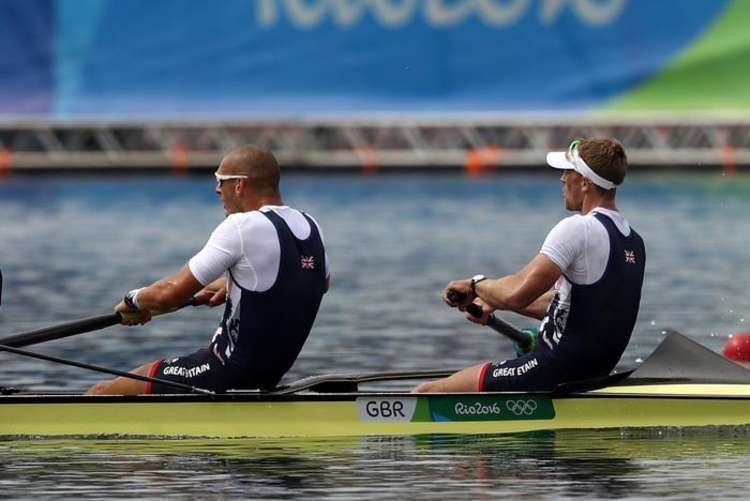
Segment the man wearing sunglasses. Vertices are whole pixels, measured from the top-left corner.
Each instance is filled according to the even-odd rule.
[[[422,384],[416,390],[423,392],[493,391],[551,391],[559,384],[606,376],[617,364],[629,341],[638,313],[645,266],[645,248],[642,240],[614,204],[617,187],[623,182],[627,169],[627,157],[620,143],[611,139],[583,139],[574,141],[566,152],[552,152],[547,155],[547,164],[562,171],[561,181],[566,209],[581,213],[564,219],[551,230],[536,257],[517,273],[493,280],[478,274],[470,279],[450,282],[442,295],[446,304],[464,311],[471,302],[482,307],[482,317],[466,316],[473,322],[485,324],[493,310],[508,310],[542,320],[537,340],[531,351],[511,360],[483,363],[460,371],[445,379]],[[461,300],[454,303],[455,295],[450,290],[460,293]]]
[[[216,305],[226,303],[222,319],[209,345],[187,356],[158,360],[135,369],[132,373],[163,379],[213,391],[274,387],[295,361],[310,331],[329,281],[327,258],[319,227],[309,215],[284,205],[279,188],[280,167],[271,153],[253,146],[245,146],[231,152],[223,158],[216,173],[216,192],[224,206],[226,217],[214,230],[204,247],[176,273],[149,286],[128,292],[115,310],[133,314],[125,323],[132,325],[149,322],[152,311],[170,311],[188,303]],[[180,393],[185,391],[163,384],[154,384],[121,377],[109,381],[98,383],[89,390],[90,394]]]

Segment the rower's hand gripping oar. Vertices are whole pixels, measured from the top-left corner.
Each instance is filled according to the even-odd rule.
[[[533,347],[535,341],[533,335],[518,328],[506,321],[497,317],[493,314],[489,314],[487,325],[500,334],[507,337],[515,342],[523,353],[529,352]],[[447,293],[448,299],[454,303],[459,303],[465,298],[464,294],[454,289],[450,289]],[[482,316],[483,312],[479,305],[472,303],[465,308],[470,315],[478,318]]]
[[[98,330],[121,323],[122,319],[129,314],[116,312],[115,313],[85,318],[40,329],[17,334],[0,339],[0,345],[18,348],[67,337]],[[196,301],[193,297],[190,302],[172,311],[178,310],[186,306],[193,305],[197,305]],[[153,316],[168,312],[152,312]]]

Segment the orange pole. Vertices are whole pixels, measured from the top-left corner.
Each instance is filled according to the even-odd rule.
[[[9,148],[2,146],[4,147],[0,147],[0,176],[5,176],[10,175],[12,168],[13,160],[13,156],[12,152]]]
[[[467,175],[470,177],[477,177],[481,174],[482,168],[481,155],[479,149],[471,149],[467,154],[464,167]]]
[[[467,175],[471,177],[477,177],[488,171],[496,168],[500,166],[502,154],[501,148],[496,145],[492,145],[484,148],[475,148],[468,151],[464,167]]]
[[[357,151],[359,155],[364,175],[372,175],[376,174],[379,169],[379,164],[375,148],[371,146],[368,146]]]
[[[728,144],[725,144],[722,149],[723,169],[724,174],[729,175],[733,175],[736,171],[737,166],[736,153],[736,149],[732,146]]]
[[[189,149],[184,143],[177,143],[172,146],[170,160],[173,174],[178,175],[182,175],[186,173],[188,168]]]

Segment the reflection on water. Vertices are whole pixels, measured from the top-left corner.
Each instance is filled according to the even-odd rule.
[[[746,428],[728,427],[685,430],[562,431],[493,436],[455,436],[377,437],[305,440],[295,439],[280,440],[86,441],[36,441],[0,442],[0,484],[6,492],[23,492],[29,497],[50,495],[83,497],[186,496],[281,498],[304,496],[342,498],[428,498],[529,496],[548,498],[571,497],[660,497],[683,499],[697,494],[743,492],[745,472],[750,465],[750,431]]]
[[[158,496],[391,498],[536,497],[700,497],[744,491],[741,483],[750,464],[750,441],[744,431],[724,430],[711,435],[662,432],[648,435],[611,432],[541,434],[493,437],[434,437],[363,439],[303,442],[46,442],[0,443],[0,496],[154,497]],[[285,381],[319,373],[461,367],[512,355],[510,344],[440,304],[439,291],[449,279],[482,273],[496,276],[514,271],[536,254],[547,231],[563,216],[558,178],[505,175],[471,180],[456,176],[328,177],[291,176],[284,181],[286,203],[308,211],[321,222],[331,258],[333,281],[307,345]],[[1,336],[110,311],[124,292],[173,272],[199,248],[223,216],[210,176],[177,178],[6,178],[0,180],[0,261],[5,283],[0,320]],[[618,194],[620,207],[645,239],[648,255],[643,302],[634,336],[622,363],[631,366],[656,346],[666,326],[682,331],[715,350],[720,350],[728,333],[748,330],[750,306],[750,176],[632,176]],[[207,343],[221,314],[219,309],[194,308],[159,318],[144,328],[115,327],[35,347],[38,351],[126,370],[159,357],[183,354]],[[0,353],[0,384],[37,389],[82,389],[102,376]]]

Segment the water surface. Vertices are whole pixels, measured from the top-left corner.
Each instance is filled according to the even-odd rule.
[[[633,436],[620,433],[559,434],[469,438],[430,438],[325,440],[303,445],[211,442],[191,448],[194,443],[0,443],[0,487],[10,498],[38,495],[104,497],[205,495],[212,496],[380,498],[527,495],[538,497],[630,497],[664,495],[676,498],[733,493],[749,464],[747,433],[734,430],[703,439],[701,435]],[[296,176],[284,179],[285,203],[309,212],[321,223],[330,256],[333,280],[307,344],[285,382],[317,373],[436,368],[457,368],[512,355],[510,344],[489,330],[469,323],[439,301],[440,290],[449,280],[481,273],[496,277],[516,270],[536,254],[546,234],[564,215],[559,182],[552,176],[506,175],[476,179],[453,176]],[[199,249],[224,215],[208,177],[6,178],[0,181],[0,263],[5,279],[0,325],[3,336],[64,321],[108,312],[127,290],[147,284],[176,270]],[[634,175],[618,193],[618,205],[646,240],[648,258],[642,306],[635,332],[621,364],[632,367],[649,354],[669,327],[683,332],[718,352],[730,333],[747,331],[750,308],[750,179],[743,176]],[[158,318],[143,328],[119,326],[35,347],[45,353],[127,370],[159,357],[180,355],[208,343],[222,311],[203,307]],[[0,384],[36,389],[82,390],[103,376],[0,353]],[[509,314],[507,318],[525,326],[535,323]]]

